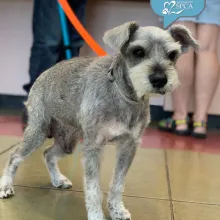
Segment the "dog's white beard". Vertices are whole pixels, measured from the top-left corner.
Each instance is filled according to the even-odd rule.
[[[135,91],[136,91],[138,98],[142,98],[147,92],[147,88],[151,88],[150,82],[146,79],[146,70],[147,72],[145,65],[137,65],[137,66],[130,69],[129,74],[131,81],[133,85]]]
[[[166,94],[168,92],[173,92],[177,87],[178,89],[179,83],[180,85],[178,74],[176,70],[175,69],[172,69],[168,70],[168,82],[166,86],[165,85],[165,90]]]

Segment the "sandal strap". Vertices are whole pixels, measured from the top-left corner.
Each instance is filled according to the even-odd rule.
[[[188,122],[188,120],[187,119],[184,119],[180,120],[174,120],[176,125],[181,125],[189,123]]]
[[[177,125],[186,124],[188,124],[189,120],[188,118],[179,120],[175,120],[171,118],[166,118],[168,119],[165,119],[160,122],[160,126],[167,127],[165,128],[174,127]]]
[[[203,121],[199,122],[200,121],[197,121],[193,122],[193,127],[207,127],[207,123]]]
[[[173,122],[171,118],[166,118],[168,119],[164,119],[159,122],[159,126],[165,128],[169,128],[169,125],[172,125]]]

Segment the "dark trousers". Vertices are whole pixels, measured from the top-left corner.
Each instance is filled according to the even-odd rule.
[[[62,34],[61,25],[58,8],[58,4],[57,0],[34,0],[33,21],[32,25],[33,29],[33,44],[31,50],[29,69],[30,82],[23,86],[24,90],[28,93],[34,83],[41,73],[65,58],[65,53],[62,41]],[[84,45],[84,41],[72,25],[68,22],[68,26],[70,41],[71,50],[73,56],[78,56],[80,48]],[[84,24],[85,22],[85,14],[86,0],[69,0],[69,3],[72,9],[80,21]]]

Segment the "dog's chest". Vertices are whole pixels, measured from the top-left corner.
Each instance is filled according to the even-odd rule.
[[[105,124],[102,130],[103,134],[109,139],[113,139],[119,137],[123,135],[127,135],[131,136],[136,139],[138,139],[140,136],[141,131],[144,123],[142,122],[137,123],[136,125],[131,128],[127,127],[129,126],[121,122],[112,121],[110,122]]]
[[[128,131],[128,130],[125,124],[124,124],[120,122],[112,121],[108,123],[106,127],[106,131],[108,134],[108,136],[112,137],[116,137],[129,132]]]

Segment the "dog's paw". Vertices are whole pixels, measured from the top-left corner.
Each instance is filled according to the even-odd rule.
[[[13,186],[9,186],[8,185],[4,186],[1,186],[0,189],[0,199],[5,199],[10,197],[14,195],[14,190]]]
[[[128,210],[123,207],[124,206],[118,207],[114,207],[114,208],[110,206],[109,205],[109,209],[110,215],[112,219],[113,220],[131,220],[131,215]]]
[[[54,187],[63,189],[67,189],[72,188],[72,184],[70,180],[69,180],[64,176],[60,176],[59,178],[52,180],[52,183]]]
[[[91,213],[89,213],[88,216],[88,220],[106,220],[103,213],[95,212]]]

